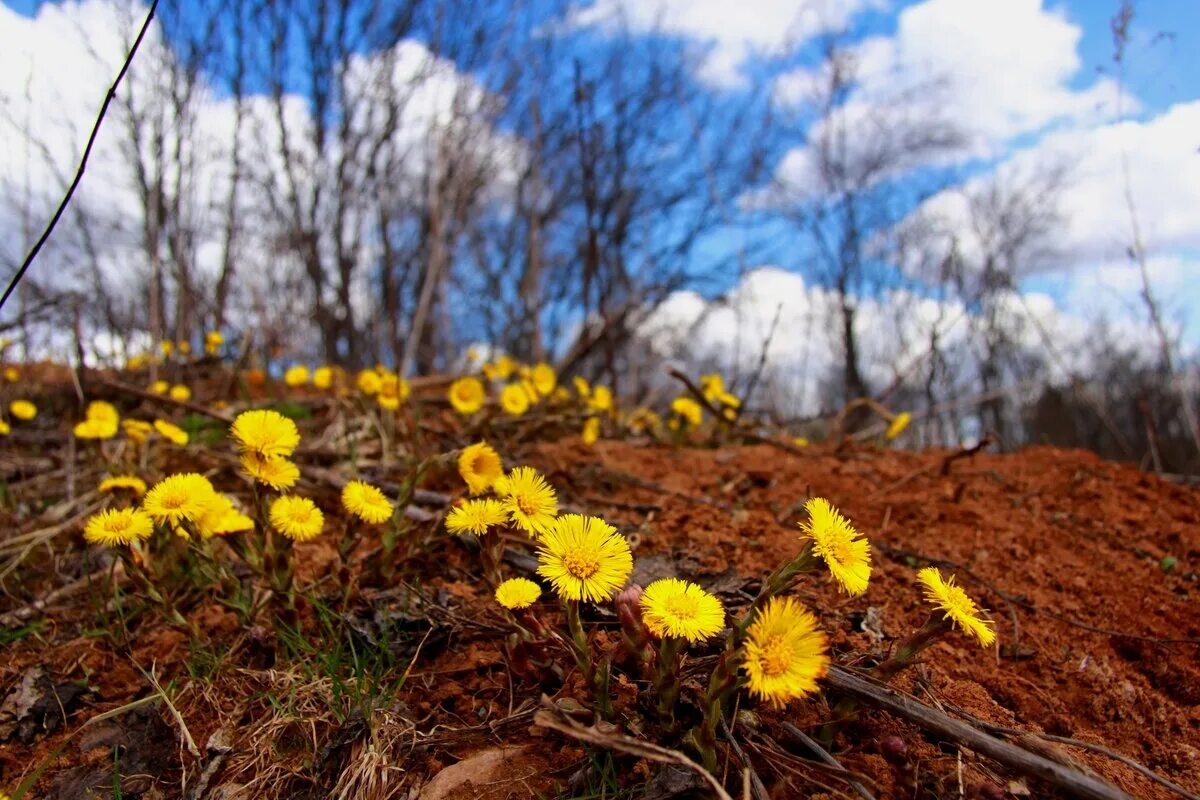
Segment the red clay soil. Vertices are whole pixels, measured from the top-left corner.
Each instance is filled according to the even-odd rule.
[[[848,599],[822,575],[800,585],[798,596],[819,613],[842,666],[870,666],[928,618],[914,575],[919,566],[938,565],[992,612],[1000,641],[985,651],[958,633],[936,645],[895,684],[921,701],[995,725],[1105,745],[1194,793],[1200,793],[1200,614],[1196,574],[1200,559],[1200,493],[1081,452],[1036,447],[1014,455],[980,454],[942,469],[946,452],[859,451],[797,455],[768,445],[687,450],[605,440],[588,449],[574,438],[506,454],[544,471],[570,507],[606,517],[631,538],[642,583],[669,573],[700,581],[736,607],[764,575],[799,548],[797,523],[804,498],[823,495],[841,509],[872,541],[875,570],[866,595]],[[7,647],[0,671],[0,699],[10,696],[36,663],[56,688],[83,679],[88,693],[64,706],[54,730],[5,737],[0,710],[0,787],[11,789],[30,767],[61,749],[33,796],[64,797],[113,763],[112,740],[151,777],[121,785],[126,796],[180,796],[185,767],[189,786],[215,761],[207,796],[400,796],[445,767],[463,765],[423,794],[427,799],[557,796],[589,762],[585,748],[532,725],[532,712],[542,691],[559,701],[584,695],[569,667],[564,682],[526,683],[504,663],[501,622],[478,575],[477,557],[452,539],[441,555],[426,562],[423,587],[438,597],[440,624],[423,634],[397,703],[368,725],[352,715],[336,720],[320,709],[320,686],[262,657],[264,631],[243,631],[235,615],[212,602],[192,612],[213,644],[234,647],[238,662],[208,678],[190,677],[183,664],[196,656],[179,630],[142,624],[125,650],[81,631],[88,609],[80,609]],[[881,797],[1055,797],[1047,787],[924,734],[910,724],[869,708],[839,725],[831,752]],[[834,712],[825,695],[776,711],[744,701],[736,736],[773,797],[854,796],[844,783],[810,766],[781,723],[814,733]],[[87,719],[147,694],[147,678],[132,666],[153,664],[160,683],[175,680],[176,706],[202,756],[187,755],[173,717],[164,708],[125,718],[99,744],[63,740]],[[1106,754],[1029,737],[1022,743],[1093,772],[1139,799],[1178,796]],[[299,548],[305,574],[316,579],[335,567],[327,545]],[[619,774],[627,786],[662,777],[656,766],[622,755]],[[637,723],[638,686],[622,678],[617,685],[619,722]],[[716,645],[688,652],[692,686],[710,669]],[[363,590],[364,618],[396,599],[395,592]],[[286,698],[293,715],[271,728],[268,695]],[[729,786],[740,785],[738,759],[725,752]],[[431,476],[432,487],[456,491],[448,474]],[[212,735],[229,752],[214,760]],[[546,601],[540,612],[553,620],[554,605]]]

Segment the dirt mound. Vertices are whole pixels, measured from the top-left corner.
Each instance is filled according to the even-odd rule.
[[[801,584],[798,596],[820,615],[842,666],[871,664],[924,622],[928,613],[914,578],[918,566],[937,564],[992,612],[1000,641],[988,651],[957,634],[934,646],[895,685],[922,701],[989,726],[1047,734],[1035,745],[1053,758],[1086,767],[1138,798],[1177,796],[1120,761],[1062,740],[1078,740],[1118,751],[1195,793],[1200,791],[1200,619],[1195,570],[1200,561],[1200,493],[1081,452],[1045,448],[947,461],[947,453],[862,450],[793,453],[768,445],[707,449],[602,441],[589,448],[573,438],[507,453],[508,460],[541,468],[569,507],[606,517],[631,539],[638,582],[671,574],[699,581],[734,607],[747,605],[762,577],[799,547],[797,524],[805,498],[822,495],[839,507],[872,541],[876,571],[866,595],[848,599],[822,576]],[[89,719],[146,696],[149,671],[174,701],[161,715],[179,742],[140,756],[137,771],[159,776],[151,785],[120,782],[125,796],[175,796],[202,778],[207,797],[298,796],[396,797],[416,788],[439,769],[461,762],[463,781],[436,783],[437,797],[522,797],[640,785],[637,796],[679,797],[672,784],[686,779],[635,757],[600,763],[582,747],[531,724],[541,693],[564,704],[583,693],[572,670],[541,686],[521,681],[502,656],[503,626],[479,576],[478,557],[462,540],[446,539],[438,552],[419,559],[421,607],[402,591],[413,579],[359,587],[341,620],[367,653],[388,653],[395,665],[379,669],[380,684],[349,683],[273,660],[270,631],[242,628],[231,609],[206,601],[188,613],[204,635],[196,642],[150,618],[130,620],[124,641],[89,629],[95,595],[9,636],[0,673],[0,717],[22,705],[22,686],[80,687],[61,708],[45,703],[30,735],[0,734],[0,785],[11,790],[36,764],[47,762],[36,796],[60,796],[110,768],[114,755],[87,737],[65,738]],[[1054,796],[1030,779],[1010,773],[880,712],[864,710],[838,727],[831,752],[880,797]],[[829,695],[777,711],[745,704],[735,719],[745,754],[774,797],[847,794],[846,784],[814,766],[784,722],[814,735],[834,714]],[[305,579],[319,581],[339,569],[330,544],[318,542],[298,548]],[[303,608],[303,638],[317,651],[333,651],[321,609]],[[717,645],[689,650],[684,683],[697,686],[714,663]],[[387,690],[395,701],[365,720],[361,693]],[[615,688],[618,710],[634,708],[640,687],[622,679]],[[427,488],[457,491],[449,476],[433,472]],[[596,612],[588,621],[608,637],[613,619]],[[728,753],[729,786],[742,766]],[[510,560],[514,572],[529,564],[519,551]],[[164,736],[139,710],[138,725]],[[0,613],[20,604],[0,600]],[[364,539],[360,554],[379,543]]]

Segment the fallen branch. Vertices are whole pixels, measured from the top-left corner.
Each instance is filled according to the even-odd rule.
[[[790,722],[784,721],[782,725],[785,731],[815,754],[824,764],[848,775],[852,774],[835,758],[831,755],[815,740]],[[860,782],[851,777],[843,777],[847,784],[864,800],[876,800],[871,792]]]
[[[1033,737],[1086,750],[1100,754],[1124,764],[1154,782],[1189,800],[1200,800],[1199,796],[1176,784],[1135,760],[1106,746],[1069,737],[1037,732],[1025,731],[995,724],[982,720],[955,706],[947,706],[956,714],[994,734],[1024,738]]]
[[[548,699],[544,698],[542,703],[548,707],[539,710],[534,717],[534,724],[546,728],[591,745],[624,753],[656,762],[681,766],[698,774],[720,800],[733,800],[713,775],[682,753],[639,739],[619,733],[606,733],[594,727],[586,727],[575,721],[551,712]]]
[[[995,443],[995,437],[989,432],[974,445],[970,447],[962,448],[944,457],[942,462],[940,475],[944,476],[948,476],[950,472],[950,468],[953,462],[959,460],[971,457],[980,452],[984,449]]]
[[[997,738],[882,684],[871,681],[841,667],[832,666],[825,681],[829,686],[861,703],[881,709],[904,719],[945,740],[965,747],[1021,774],[1031,776],[1049,783],[1069,796],[1091,800],[1132,800],[1131,796],[1102,780],[1029,751],[1002,739]]]
[[[232,423],[232,418],[222,413],[201,405],[187,401],[180,401],[165,395],[156,394],[126,384],[102,379],[95,382],[99,385],[118,393],[135,397],[150,402],[184,409],[196,414],[219,420],[227,424]]]

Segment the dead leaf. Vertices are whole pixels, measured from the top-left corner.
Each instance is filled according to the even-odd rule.
[[[506,747],[484,750],[438,772],[431,781],[424,786],[416,800],[451,800],[473,798],[479,795],[478,789],[485,784],[493,782],[503,766],[526,751],[528,747]]]

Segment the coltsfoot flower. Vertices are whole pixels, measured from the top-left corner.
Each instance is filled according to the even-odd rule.
[[[472,376],[467,376],[458,379],[451,384],[448,393],[449,400],[457,412],[463,415],[473,414],[482,408],[485,400],[485,393],[483,385],[479,379]]]
[[[538,574],[550,581],[558,595],[566,600],[600,602],[608,599],[625,586],[632,571],[632,554],[627,540],[611,525],[599,518],[569,513],[557,518],[542,534],[539,544],[538,561]]]
[[[746,674],[748,688],[751,694],[779,708],[792,699],[803,697],[817,691],[817,681],[827,673],[829,664],[827,637],[819,628],[816,617],[792,598],[772,598],[765,604],[748,629],[744,647],[742,668]]]
[[[894,417],[889,424],[884,437],[890,442],[902,434],[905,429],[909,426],[912,418],[910,412],[901,412]]]
[[[509,516],[503,504],[496,499],[476,499],[467,501],[451,509],[447,516],[445,525],[448,531],[457,534],[469,533],[479,536],[485,535],[491,527],[502,525],[508,522]]]
[[[555,491],[540,473],[531,467],[521,466],[513,469],[508,475],[501,478],[495,484],[496,492],[503,497],[504,505],[513,523],[533,536],[540,535],[552,524],[558,513],[558,503]]]
[[[169,476],[155,484],[146,494],[142,504],[144,511],[161,524],[176,525],[184,521],[196,521],[206,511],[215,491],[208,479],[196,473],[180,473]]]
[[[311,499],[294,495],[285,495],[276,499],[270,507],[269,518],[271,525],[283,535],[297,542],[308,541],[317,537],[323,531],[324,515]]]
[[[251,479],[278,491],[293,487],[299,479],[300,472],[296,464],[284,457],[264,457],[255,453],[245,453],[241,458],[241,463],[244,474]]]
[[[512,610],[527,608],[539,599],[541,592],[541,587],[534,581],[524,578],[513,578],[504,581],[496,588],[495,597],[498,603],[505,608]]]
[[[146,482],[137,476],[124,475],[120,476],[113,476],[103,479],[99,485],[98,491],[102,493],[110,493],[122,490],[127,490],[139,497],[145,494],[147,487]]]
[[[917,576],[924,589],[925,598],[937,608],[944,612],[946,618],[979,641],[982,646],[988,647],[996,640],[992,622],[981,618],[979,609],[971,598],[959,587],[954,584],[954,575],[944,580],[939,570],[934,567],[927,567],[920,570]]]
[[[473,495],[478,495],[490,490],[503,475],[502,461],[495,449],[485,442],[478,442],[463,449],[458,460],[458,468],[461,476],[467,484],[469,492]]]
[[[643,621],[647,629],[658,638],[672,637],[694,642],[702,641],[718,633],[724,626],[725,613],[721,602],[714,596],[693,583],[674,578],[656,580],[648,585],[642,594],[640,600]]]
[[[273,410],[253,410],[240,413],[232,424],[230,433],[243,453],[253,453],[264,458],[283,457],[290,457],[300,443],[300,436],[294,421]]]
[[[139,509],[108,509],[95,514],[87,521],[84,531],[84,538],[91,543],[112,547],[131,544],[149,538],[153,532],[154,522],[148,514]]]
[[[871,572],[870,545],[828,501],[822,498],[811,498],[805,505],[810,519],[799,526],[813,540],[813,552],[824,561],[838,584],[851,595],[861,594],[867,589]]]
[[[381,490],[371,484],[361,481],[351,481],[343,488],[341,496],[343,506],[350,513],[369,524],[380,524],[390,519],[394,512],[394,507]]]
[[[13,416],[18,419],[24,421],[28,421],[34,419],[37,415],[38,411],[35,404],[27,400],[20,399],[15,400],[10,403],[9,409]]]
[[[158,419],[153,423],[156,431],[162,436],[178,446],[184,446],[188,444],[189,440],[189,435],[181,428],[165,420]],[[115,434],[115,422],[113,428]]]

